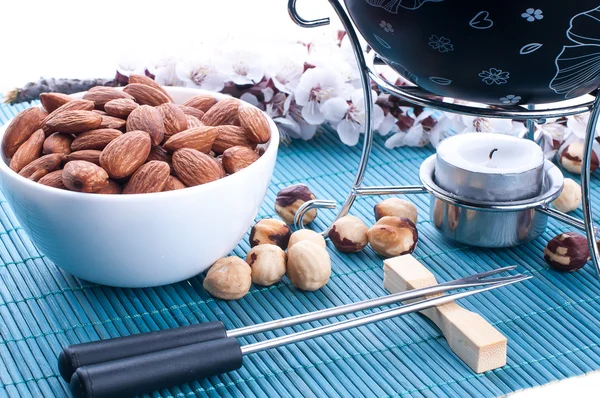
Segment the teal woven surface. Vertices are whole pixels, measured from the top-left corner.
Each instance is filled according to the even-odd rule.
[[[416,396],[491,397],[600,369],[600,285],[591,265],[574,274],[561,274],[545,268],[542,253],[546,241],[569,228],[552,220],[545,234],[534,242],[512,249],[484,250],[457,245],[441,238],[429,221],[427,195],[416,195],[411,198],[419,209],[420,241],[415,254],[441,281],[516,263],[520,271],[534,276],[533,280],[462,300],[463,305],[480,313],[509,338],[508,365],[477,376],[452,353],[437,328],[419,315],[411,315],[248,356],[241,370],[152,394],[156,397],[222,396],[250,397],[257,396],[309,397],[346,396],[391,397]],[[333,270],[329,285],[315,293],[303,293],[292,287],[287,279],[269,288],[253,288],[244,299],[233,302],[215,300],[202,290],[202,275],[183,283],[148,289],[121,289],[105,287],[81,281],[56,268],[32,243],[15,218],[3,196],[0,201],[0,397],[68,396],[68,388],[58,375],[56,358],[63,345],[167,328],[212,320],[222,320],[229,329],[383,295],[382,280],[382,260],[369,248],[355,255],[344,255],[330,249]],[[258,218],[274,216],[273,205],[276,191],[292,183],[305,181],[320,198],[344,199],[356,171],[361,149],[342,146],[332,131],[324,131],[310,142],[297,141],[281,148],[273,180]],[[370,185],[417,184],[419,163],[433,152],[429,149],[404,148],[400,150],[385,150],[382,139],[376,139],[365,183]],[[373,222],[372,209],[378,198],[360,197],[351,212],[369,223]],[[304,328],[300,326],[244,338],[242,342],[253,342]],[[24,108],[24,106],[0,107],[0,123]],[[324,228],[335,213],[321,210],[314,228]],[[598,177],[594,176],[593,196],[596,208],[600,208]],[[246,237],[234,251],[242,257],[249,248]],[[312,323],[325,324],[345,317]]]

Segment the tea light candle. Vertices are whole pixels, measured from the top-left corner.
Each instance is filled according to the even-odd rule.
[[[467,133],[453,136],[443,141],[437,148],[435,175],[436,183],[445,190],[456,195],[471,199],[485,201],[507,201],[520,200],[532,198],[540,194],[543,184],[544,155],[542,149],[533,141],[506,135],[494,133]]]

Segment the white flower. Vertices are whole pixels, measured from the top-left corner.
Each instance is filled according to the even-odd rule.
[[[274,119],[279,117],[283,117],[287,116],[293,99],[293,97],[280,92],[274,95],[271,101],[266,104],[266,112],[270,117]]]
[[[567,126],[570,131],[576,136],[581,139],[585,140],[587,133],[587,127],[589,120],[589,116],[590,116],[588,112],[580,114],[575,115],[567,117]],[[598,127],[595,134],[598,135]]]
[[[514,135],[518,135],[520,131],[518,126],[514,124],[511,119],[484,118],[462,115],[454,115],[450,117],[454,123],[454,128],[457,133],[470,132],[493,132]],[[522,124],[517,124],[522,127]]]
[[[537,132],[540,136],[540,144],[547,159],[551,159],[554,157],[560,144],[564,141],[566,137],[569,133],[567,129],[563,124],[557,123],[546,123],[537,126]]]
[[[307,70],[302,76],[299,83],[294,92],[296,101],[302,107],[302,116],[306,122],[313,125],[317,125],[321,124],[325,121],[325,117],[320,108],[322,104],[331,98],[337,97],[343,89],[344,84],[339,74],[332,70],[317,67]]]
[[[302,118],[301,109],[296,103],[291,103],[286,117],[273,118],[274,122],[279,126],[281,134],[285,139],[286,137],[293,138],[297,138],[305,140],[310,140],[315,134],[318,126],[308,123]]]
[[[398,147],[406,146],[421,147],[425,146],[429,141],[427,134],[423,129],[423,125],[419,123],[415,123],[407,132],[403,132],[399,131],[394,134],[386,140],[385,145],[387,148],[392,149]]]
[[[261,49],[251,45],[245,40],[235,40],[239,45],[230,45],[225,47],[221,50],[226,64],[224,71],[227,75],[226,81],[230,81],[237,85],[250,85],[259,83],[263,78],[265,74],[264,57]]]
[[[155,80],[159,85],[168,86],[181,86],[185,83],[177,76],[176,69],[176,63],[171,60],[164,62],[161,64],[148,68],[149,72],[155,76]]]
[[[365,124],[365,104],[362,90],[355,90],[351,97],[351,103],[349,103],[342,98],[332,98],[323,104],[322,109],[325,116],[335,126],[341,140],[344,144],[352,146],[357,144],[361,133],[364,132]],[[384,119],[384,113],[380,106],[373,104],[372,124],[374,131],[380,126]],[[377,96],[375,92],[372,92],[372,97],[374,101]]]
[[[208,53],[204,53],[199,59],[191,60],[185,60],[177,64],[176,71],[177,77],[183,82],[186,87],[199,88],[211,91],[220,91],[224,89],[225,82],[228,78],[227,72],[227,68],[222,62],[218,62],[219,57],[213,56]]]
[[[278,90],[287,94],[291,94],[298,84],[304,72],[305,62],[308,56],[308,51],[305,45],[298,44],[281,47],[281,51],[273,52],[273,57],[267,70],[267,75],[272,79],[273,83]]]
[[[384,136],[388,135],[396,124],[398,120],[390,113],[388,113],[379,125],[376,131],[381,135]]]
[[[239,99],[252,105],[255,106],[259,107],[261,105],[257,97],[254,95],[250,93],[246,92],[247,93],[242,94]]]

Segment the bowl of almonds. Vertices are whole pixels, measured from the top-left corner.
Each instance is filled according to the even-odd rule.
[[[25,109],[0,130],[2,149],[0,176],[3,192],[21,224],[41,251],[59,267],[80,278],[101,284],[123,287],[147,287],[173,283],[197,275],[233,249],[251,226],[266,193],[275,165],[279,140],[278,130],[272,120],[256,107],[231,97],[189,88],[161,87],[145,76],[133,75],[125,88],[95,87],[86,92],[70,96],[52,93],[41,94],[42,106]]]

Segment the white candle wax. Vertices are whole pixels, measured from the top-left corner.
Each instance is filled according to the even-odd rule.
[[[494,201],[519,200],[533,197],[539,193],[542,187],[543,169],[545,159],[542,149],[532,141],[502,134],[490,133],[467,133],[456,135],[445,140],[437,147],[437,156],[435,176],[438,184],[447,191],[473,199]]]

